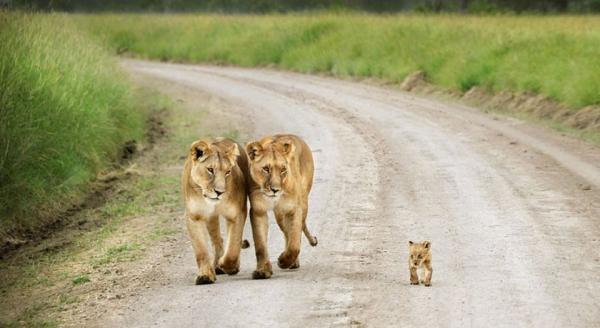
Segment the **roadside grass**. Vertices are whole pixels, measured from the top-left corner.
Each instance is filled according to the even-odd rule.
[[[518,112],[509,112],[498,108],[490,107],[486,107],[484,111],[506,116],[508,116],[516,118],[520,120],[536,124],[541,125],[559,132],[560,133],[584,140],[589,143],[600,147],[600,133],[592,130],[573,128],[561,122],[557,122],[548,118],[542,118],[536,117],[530,113]]]
[[[117,246],[113,246],[108,248],[103,255],[93,261],[92,266],[93,268],[97,268],[113,262],[119,262],[132,261],[138,258],[141,253],[142,245],[138,243],[125,243]]]
[[[91,281],[88,275],[79,275],[74,278],[73,279],[72,281],[74,285],[77,285],[90,282]]]
[[[410,15],[324,14],[309,15],[179,15],[127,14],[74,15],[78,25],[94,34],[115,53],[124,53],[143,58],[184,62],[200,62],[246,66],[271,66],[303,72],[323,72],[341,76],[373,77],[399,83],[409,74],[418,70],[424,71],[429,81],[440,86],[464,92],[477,85],[494,94],[504,90],[542,94],[576,109],[600,103],[600,58],[598,51],[600,40],[600,16],[508,16]]]
[[[38,314],[42,311],[47,307],[47,303],[43,302],[39,302],[26,308],[14,321],[10,322],[0,322],[3,327],[29,327],[50,328],[59,327],[59,323],[54,320],[50,320],[38,319]]]
[[[163,126],[165,130],[165,137],[158,139],[155,144],[145,146],[126,171],[135,172],[116,180],[106,196],[106,201],[95,207],[85,208],[73,215],[71,225],[36,245],[26,245],[7,258],[0,260],[0,295],[5,300],[0,307],[0,326],[16,327],[21,326],[42,326],[53,327],[68,324],[85,327],[82,314],[90,318],[105,315],[100,309],[121,298],[144,289],[144,284],[157,277],[144,271],[159,262],[152,256],[159,256],[183,231],[180,177],[183,159],[189,145],[203,133],[209,134],[224,130],[227,136],[239,136],[239,131],[223,128],[227,123],[204,123],[204,111],[198,108],[198,104],[175,104],[165,97],[157,97],[157,89],[147,89],[142,92],[143,97],[153,104],[152,112],[164,109]]]
[[[77,305],[82,297],[99,286],[107,284],[106,270],[113,271],[128,262],[139,260],[146,255],[146,251],[171,236],[180,232],[176,221],[179,202],[178,176],[167,179],[154,174],[146,176],[134,177],[119,183],[119,192],[106,203],[98,208],[85,210],[75,216],[75,221],[84,218],[88,226],[72,235],[58,236],[45,241],[48,245],[29,250],[25,248],[22,253],[1,263],[0,272],[5,278],[0,283],[0,291],[5,299],[19,304],[4,305],[0,307],[0,326],[57,326],[60,321],[59,314]],[[129,208],[133,202],[133,208],[148,210],[134,212],[128,211],[112,210],[121,206]],[[66,245],[50,252],[46,252],[56,243]],[[44,302],[34,301],[45,298]]]
[[[164,162],[161,151],[153,152],[155,144],[140,144],[140,155],[131,162],[128,168],[112,168],[109,172],[115,178],[103,196],[94,195],[95,205],[84,205],[82,209],[72,213],[66,226],[48,238],[22,247],[0,261],[0,293],[5,301],[0,307],[0,326],[17,327],[24,326],[57,327],[63,321],[61,314],[73,309],[90,290],[106,283],[106,278],[97,273],[143,257],[146,248],[154,246],[180,230],[175,228],[172,214],[177,208],[179,196],[178,177],[166,177],[158,175],[155,161]],[[142,98],[138,105],[146,107],[148,113],[156,113],[171,105],[170,100],[149,89],[137,88],[134,92]],[[162,231],[160,235],[148,238],[153,231]],[[154,158],[146,159],[147,154],[153,154]],[[142,169],[133,169],[139,165]]]
[[[146,113],[125,75],[120,70],[110,53],[62,15],[49,14],[41,15],[0,11],[0,219],[0,243],[19,243],[24,235],[56,220],[59,213],[81,200],[98,172],[120,158],[123,144],[130,140],[141,140],[144,134]]]

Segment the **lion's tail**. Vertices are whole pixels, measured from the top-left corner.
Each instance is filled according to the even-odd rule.
[[[243,249],[249,248],[250,246],[250,244],[248,240],[246,239],[245,238],[242,242],[241,247]]]
[[[317,237],[312,235],[308,229],[306,223],[304,223],[303,227],[303,231],[305,235],[311,246],[315,247],[318,243]]]

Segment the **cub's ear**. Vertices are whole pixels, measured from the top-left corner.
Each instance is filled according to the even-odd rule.
[[[263,153],[263,148],[261,144],[257,141],[253,141],[255,142],[251,142],[246,145],[245,150],[250,160],[254,161],[261,157]]]
[[[427,249],[430,249],[431,247],[431,243],[428,241],[424,241],[423,243],[423,247]]]
[[[409,245],[413,245],[415,243],[413,241],[409,241]]]
[[[192,143],[192,144],[190,148],[190,155],[194,161],[199,161],[201,162],[205,160],[211,152],[210,147],[208,143],[204,141],[199,140]]]

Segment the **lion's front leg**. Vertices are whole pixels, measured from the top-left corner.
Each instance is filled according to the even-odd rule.
[[[201,219],[194,219],[188,218],[187,223],[187,227],[192,243],[198,268],[198,275],[196,279],[196,283],[197,285],[214,283],[216,279],[215,271],[211,263],[206,240],[205,240],[207,232],[207,225],[205,221]]]
[[[268,219],[266,211],[261,211],[251,208],[250,215],[251,222],[257,261],[257,266],[252,275],[253,279],[269,279],[272,275],[272,269],[269,261],[268,248]]]
[[[213,217],[211,217],[207,224],[209,235],[212,242],[213,248],[215,252],[214,257],[214,264],[213,266],[217,275],[220,274],[224,274],[225,272],[218,268],[218,260],[222,257],[223,253],[223,240],[221,236],[219,219],[218,215]]]
[[[412,263],[409,258],[408,264],[410,275],[410,283],[413,285],[417,285],[419,284],[419,280],[417,271],[417,267],[412,265]]]
[[[428,261],[424,263],[424,272],[425,276],[423,280],[423,284],[428,287],[430,287],[431,286],[432,270],[431,262],[429,261]]]
[[[228,235],[227,239],[227,243],[224,255],[218,261],[218,267],[228,274],[233,275],[239,273],[241,245],[242,245],[243,230],[245,222],[245,212],[244,214],[232,219],[227,219],[227,231]]]
[[[278,263],[279,267],[284,269],[293,268],[297,261],[300,252],[302,228],[303,222],[302,213],[302,209],[296,209],[293,213],[286,216],[284,225],[287,231],[286,249],[281,253],[278,259]],[[299,260],[298,265],[299,267]]]

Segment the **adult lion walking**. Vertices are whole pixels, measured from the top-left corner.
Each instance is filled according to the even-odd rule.
[[[243,230],[247,214],[247,158],[240,146],[231,140],[223,138],[197,140],[192,144],[184,169],[182,177],[183,192],[186,208],[187,226],[194,250],[199,272],[195,284],[210,284],[216,280],[216,273],[236,274],[239,270]],[[227,226],[227,245],[223,251],[223,240],[220,233],[219,216],[225,219]],[[210,237],[215,253],[212,262],[208,249],[207,233]]]
[[[275,135],[266,137],[258,141],[251,142],[246,145],[246,153],[248,154],[250,171],[249,192],[251,207],[250,215],[257,258],[257,267],[253,274],[253,279],[266,279],[271,277],[272,271],[268,254],[268,223],[267,210],[273,210],[277,222],[285,237],[285,249],[279,257],[278,262],[279,268],[299,268],[299,258],[302,230],[312,246],[317,246],[317,238],[311,235],[306,225],[306,219],[308,211],[308,197],[313,183],[314,165],[311,149],[302,139],[293,135]]]

